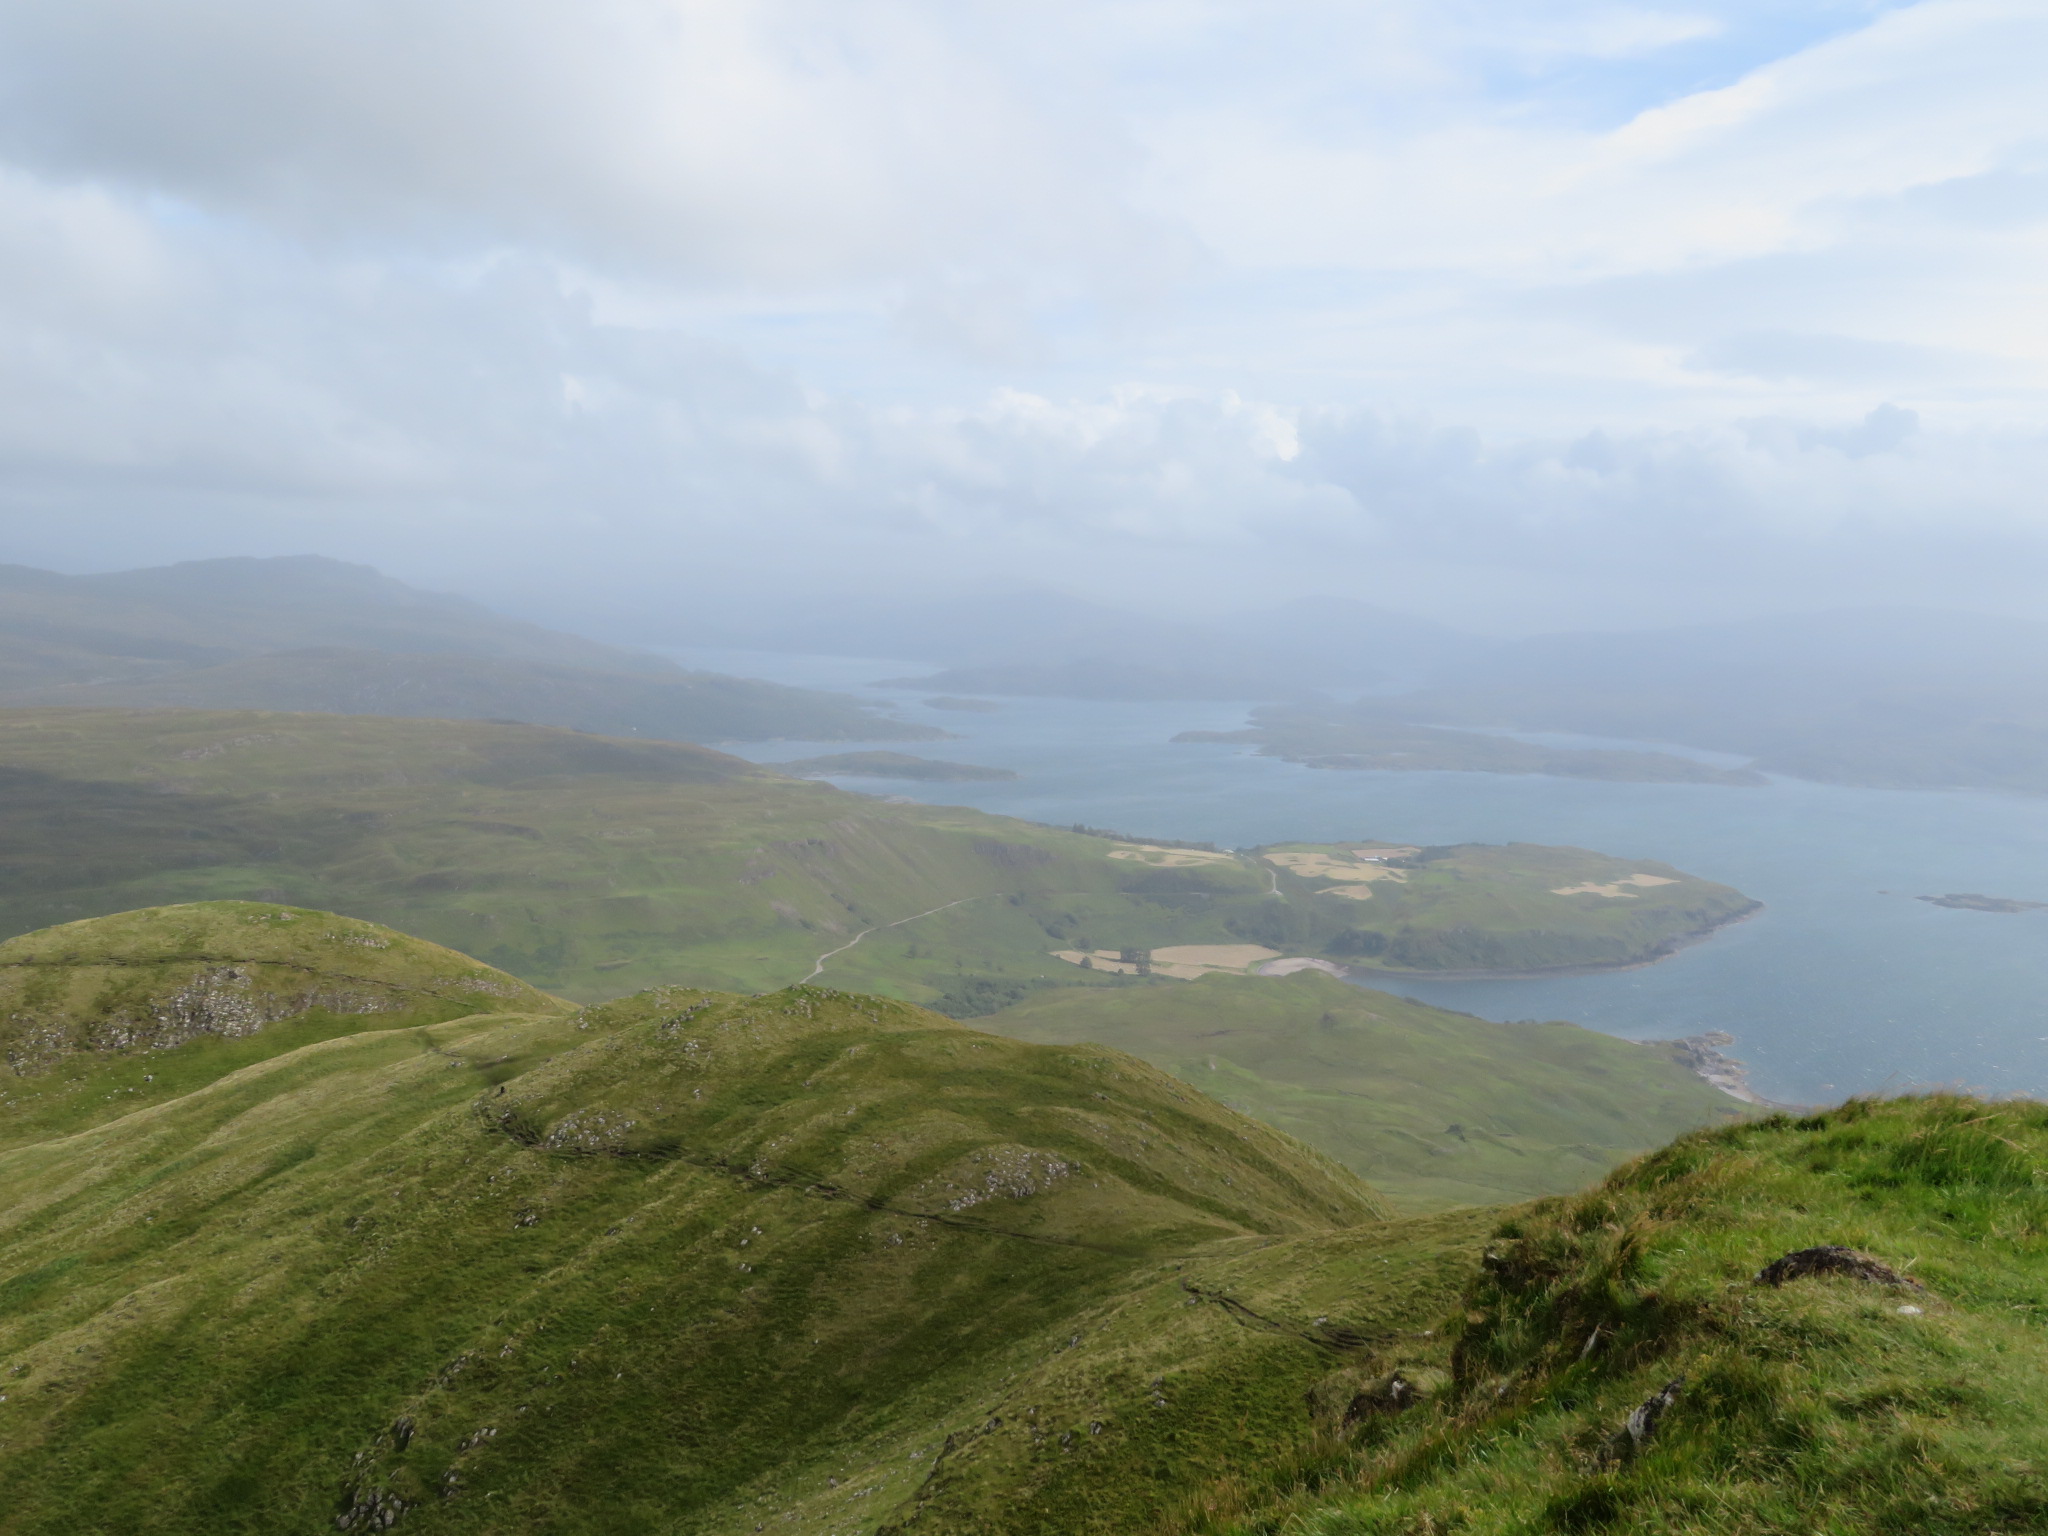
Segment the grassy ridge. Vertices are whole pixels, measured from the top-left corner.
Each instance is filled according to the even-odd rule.
[[[0,1531],[29,1533],[370,1528],[392,1514],[409,1530],[654,1531],[1125,1531],[1159,1516],[1181,1494],[1309,1446],[1301,1395],[1343,1350],[1422,1326],[1455,1292],[1479,1228],[1463,1217],[1412,1228],[1381,1223],[1373,1197],[1332,1164],[1115,1051],[1001,1041],[888,1001],[801,988],[752,1000],[674,989],[567,1016],[489,1016],[371,1032],[299,1047],[113,1124],[0,1152]]]
[[[1112,992],[1075,989],[1040,993],[976,1024],[995,1032],[1045,1042],[1095,1041],[1142,1057],[1221,1101],[1316,1146],[1354,1170],[1403,1210],[1504,1203],[1579,1189],[1617,1163],[1696,1127],[1737,1119],[1740,1106],[1667,1058],[1637,1045],[1566,1023],[1501,1024],[1440,1010],[1309,972],[1280,979],[1210,976],[1171,990]]]

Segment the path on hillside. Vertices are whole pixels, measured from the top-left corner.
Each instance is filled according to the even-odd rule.
[[[806,984],[821,974],[827,961],[837,955],[853,948],[873,932],[903,925],[972,900],[981,899],[978,895],[953,901],[917,914],[863,931],[846,944],[819,956],[812,971],[797,985]]]

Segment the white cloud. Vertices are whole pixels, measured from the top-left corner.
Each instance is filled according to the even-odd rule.
[[[1145,569],[1196,600],[1261,587],[1456,592],[1451,570],[1517,572],[1531,594],[1581,588],[1703,603],[1922,590],[2003,603],[2048,584],[2040,408],[2048,393],[2048,112],[2037,84],[2048,16],[2034,0],[1503,6],[1414,0],[883,0],[855,7],[818,0],[13,0],[0,14],[0,475],[12,557],[101,565],[243,549],[323,548],[459,584],[709,568],[850,575],[1019,573],[1084,583]],[[1967,567],[1991,551],[2002,588],[1973,592]],[[1542,608],[1497,575],[1487,603]]]

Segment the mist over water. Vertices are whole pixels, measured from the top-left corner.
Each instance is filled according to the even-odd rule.
[[[1170,744],[1177,731],[1235,729],[1249,706],[1224,703],[1125,703],[1004,697],[1000,713],[970,714],[925,708],[921,691],[864,686],[927,669],[901,661],[692,650],[691,665],[858,693],[960,737],[918,747],[920,754],[1016,770],[1016,782],[934,784],[847,778],[841,787],[1028,818],[1233,846],[1360,837],[1427,843],[1522,841],[1573,845],[1665,862],[1736,887],[1766,904],[1763,912],[1655,965],[1610,973],[1522,981],[1398,982],[1404,994],[1492,1019],[1563,1018],[1633,1039],[1727,1030],[1765,1096],[1801,1104],[1921,1084],[1957,1084],[1995,1092],[2048,1093],[2048,913],[1993,914],[1936,907],[1913,898],[1959,891],[2048,901],[2048,800],[1970,792],[1877,790],[1775,778],[1764,788],[1589,781],[1531,775],[1317,771],[1223,744]],[[815,755],[823,744],[788,742],[728,748],[763,763]]]

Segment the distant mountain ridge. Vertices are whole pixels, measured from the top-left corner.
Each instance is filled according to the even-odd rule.
[[[207,561],[102,575],[70,576],[18,566],[0,567],[0,702],[119,707],[255,708],[328,713],[502,719],[669,740],[929,740],[946,734],[933,728],[884,718],[851,697],[689,670],[663,658],[504,617],[461,597],[423,591],[363,566],[311,556]]]
[[[1471,727],[1571,733],[1752,757],[1757,772],[1885,788],[1964,788],[2048,794],[2048,624],[2032,619],[1895,607],[1780,615],[1641,630],[1570,629],[1518,638],[1471,635],[1420,617],[1320,593],[1258,610],[1165,620],[1052,593],[988,593],[986,602],[904,602],[888,612],[852,597],[836,608],[825,602],[775,644],[853,654],[916,656],[940,662],[939,670],[889,680],[896,685],[963,693],[1128,701],[1221,700],[1304,706],[1386,736],[1398,725],[1436,730],[1433,745],[1480,765],[1506,751],[1498,741],[1458,740],[1441,728]],[[1601,777],[1641,777],[1610,757],[1594,767]],[[743,629],[749,644],[766,644],[766,631]],[[1394,757],[1346,766],[1401,767]]]

